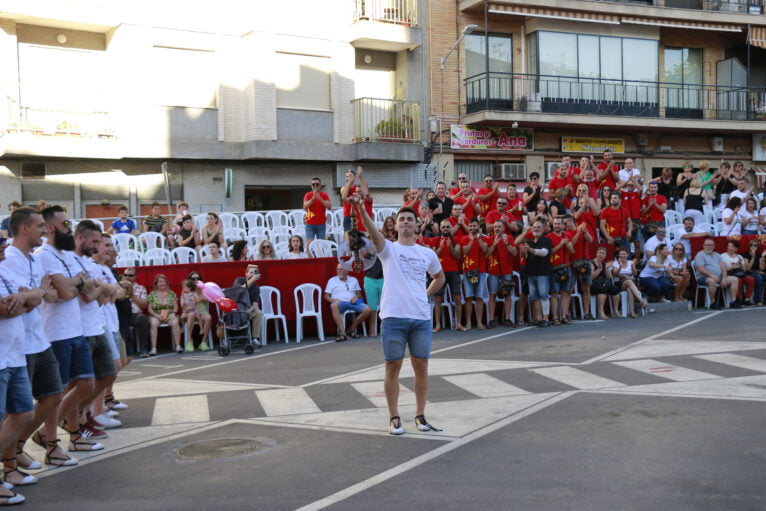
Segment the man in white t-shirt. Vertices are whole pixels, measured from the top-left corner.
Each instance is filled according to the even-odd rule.
[[[729,199],[735,197],[740,198],[742,204],[744,205],[748,197],[752,194],[752,190],[749,188],[747,179],[745,177],[741,177],[737,179],[737,190],[732,191],[729,195]]]
[[[667,231],[665,227],[659,227],[657,230],[655,235],[651,237],[645,242],[644,247],[644,262],[650,258],[655,255],[655,251],[657,246],[662,243],[667,244],[666,235]]]
[[[687,258],[691,259],[691,246],[690,239],[698,237],[708,237],[712,236],[711,233],[702,230],[696,226],[692,217],[687,217],[683,219],[683,225],[676,230],[674,240],[681,243],[685,249],[685,254]]]
[[[413,208],[402,208],[396,215],[397,242],[393,243],[385,239],[364,209],[359,207],[360,201],[355,198],[355,207],[361,210],[361,218],[370,235],[382,264],[385,277],[380,301],[381,333],[386,368],[384,386],[390,417],[389,433],[396,435],[404,434],[404,430],[398,411],[399,375],[405,353],[405,347],[409,346],[411,361],[415,377],[414,386],[416,401],[415,425],[419,431],[440,431],[427,422],[424,412],[428,391],[428,361],[430,354],[432,331],[430,298],[440,291],[446,282],[437,254],[432,250],[415,244],[415,232],[417,225],[417,214]],[[426,273],[430,274],[433,279],[426,289]]]
[[[324,292],[324,299],[330,304],[333,318],[340,332],[335,341],[340,342],[347,340],[347,331],[343,317],[344,313],[349,310],[354,311],[357,315],[348,330],[352,338],[360,337],[356,332],[357,327],[363,323],[371,313],[371,308],[365,304],[361,296],[361,289],[357,279],[349,276],[347,271],[338,264],[337,269],[337,275],[328,280]]]

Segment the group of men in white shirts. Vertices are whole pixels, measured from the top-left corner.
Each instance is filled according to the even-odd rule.
[[[95,451],[105,448],[99,441],[109,435],[103,429],[122,425],[115,417],[126,405],[115,400],[110,390],[118,369],[128,362],[119,335],[119,325],[115,301],[125,297],[125,288],[117,283],[110,267],[114,262],[115,250],[109,235],[103,235],[97,224],[87,220],[80,222],[73,234],[65,210],[59,206],[52,206],[40,211],[30,208],[17,208],[10,217],[9,225],[12,241],[0,266],[0,407],[6,418],[0,430],[4,487],[0,487],[0,506],[24,502],[24,497],[10,488],[36,483],[38,478],[24,471],[42,468],[42,464],[24,451],[25,442],[30,438],[45,449],[44,464],[54,466],[72,466],[79,462],[68,453],[74,451]],[[59,445],[59,426],[69,435],[66,447]]]

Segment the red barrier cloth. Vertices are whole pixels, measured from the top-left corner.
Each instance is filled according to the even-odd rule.
[[[199,272],[204,282],[212,281],[220,285],[222,289],[232,286],[234,279],[245,275],[248,264],[258,264],[261,276],[258,282],[259,286],[273,286],[281,292],[282,313],[286,316],[289,332],[294,335],[296,313],[293,291],[299,284],[310,283],[317,284],[323,291],[328,280],[336,274],[337,258],[312,258],[307,259],[203,263],[176,265],[148,266],[136,267],[137,273],[136,281],[146,287],[148,292],[152,292],[154,279],[157,274],[165,274],[174,292],[180,296],[182,281],[193,271]],[[328,303],[322,300],[322,309],[324,328],[327,337],[334,337],[335,326]],[[304,332],[315,332],[315,320],[304,320]],[[351,274],[359,280],[359,285],[363,287],[363,275]],[[273,340],[273,333],[268,337]]]
[[[729,239],[735,239],[739,241],[740,245],[738,253],[743,254],[747,252],[750,241],[754,239],[759,239],[762,249],[766,244],[766,235],[763,234],[759,235],[736,235],[727,237],[723,236],[712,237],[715,243],[715,251],[719,253],[724,253]],[[691,259],[702,249],[705,238],[703,237],[690,238],[692,253]]]

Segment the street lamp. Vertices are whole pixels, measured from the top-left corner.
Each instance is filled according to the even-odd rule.
[[[464,37],[472,32],[478,28],[479,25],[471,24],[464,27],[460,36],[455,43],[454,43],[445,56],[440,59],[440,69],[443,70],[445,63],[447,59],[456,48]]]

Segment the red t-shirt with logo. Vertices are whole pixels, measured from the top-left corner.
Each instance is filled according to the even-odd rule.
[[[569,174],[566,178],[562,179],[557,176],[550,180],[548,184],[548,188],[550,192],[551,196],[553,196],[556,190],[563,187],[570,186],[570,190],[569,195],[573,195],[575,188],[574,179]]]
[[[566,245],[564,245],[554,254],[551,255],[550,259],[550,263],[551,267],[555,267],[564,264],[568,264],[568,253]],[[560,241],[567,239],[564,231],[561,236],[554,232],[550,232],[546,237],[551,240],[554,249],[562,242]]]
[[[609,186],[611,190],[614,190],[616,185],[612,175],[611,170],[605,177],[598,185],[598,188],[604,188],[605,186]],[[598,170],[602,172],[607,169],[607,165],[604,161],[597,166]],[[612,162],[611,169],[612,167],[612,171],[619,170],[618,166]]]
[[[468,232],[465,227],[465,226],[461,224],[457,232],[455,233],[456,239],[458,239],[462,236],[468,234]],[[458,218],[454,217],[455,216],[450,216],[447,220],[449,221],[452,227],[453,227],[458,224]]]
[[[304,223],[310,225],[322,225],[326,224],[326,206],[319,200],[315,200],[306,211],[304,219]],[[312,191],[305,194],[304,198],[304,202],[311,200],[313,196],[314,192]],[[320,198],[325,201],[329,201],[329,195],[324,192],[319,192]]]
[[[570,261],[575,261],[586,258],[590,258],[590,247],[596,244],[589,244],[585,238],[585,233],[582,233],[576,243],[573,243],[574,252],[570,254]],[[575,238],[577,231],[572,231],[568,230],[564,232],[565,236],[571,241]]]
[[[514,271],[513,262],[514,257],[508,251],[508,246],[516,246],[512,236],[508,236],[508,243],[502,241],[494,248],[487,259],[487,272],[491,275],[506,275],[511,273]],[[496,237],[490,235],[488,243],[491,245],[495,243]]]
[[[655,207],[650,207],[648,211],[646,217],[646,221],[642,217],[642,221],[647,222],[660,222],[665,220],[664,213],[663,213]],[[643,198],[641,202],[642,207],[649,205],[650,200],[654,197],[657,207],[667,203],[667,199],[661,195],[657,194],[655,195],[648,195]]]
[[[485,258],[480,247],[479,240],[475,239],[468,253],[464,253],[462,259],[462,271],[464,272],[477,269],[483,274],[487,271]],[[463,247],[468,246],[472,239],[469,234],[459,239],[459,244]],[[485,244],[489,242],[489,237],[480,234],[480,238]]]
[[[466,199],[464,195],[459,195],[452,201],[456,204],[461,204],[463,207],[463,212],[468,222],[472,219],[478,217],[475,211],[474,204],[481,201],[475,201],[472,199]]]
[[[453,255],[450,249],[449,250],[450,245],[454,246],[455,242],[453,238],[443,237],[442,236],[431,238],[426,240],[429,246],[435,250],[442,248],[441,252],[436,252],[444,272],[457,271],[459,270],[458,261]]]
[[[484,217],[492,210],[496,210],[496,203],[499,196],[499,191],[493,195],[486,201],[480,201],[481,209],[481,216]],[[485,195],[490,193],[494,190],[486,187],[482,187],[477,191],[479,196]]]
[[[343,204],[343,216],[346,217],[351,216],[351,204],[347,202],[344,199]],[[349,190],[347,197],[351,197],[357,190],[357,186],[356,185],[352,185]]]
[[[630,213],[622,207],[615,209],[610,206],[602,210],[599,218],[606,221],[606,230],[608,235],[613,238],[627,237],[626,221],[630,218]]]
[[[367,195],[364,200],[364,207],[367,213],[370,218],[374,218],[373,209],[373,199],[371,195]],[[366,232],[366,229],[362,221],[361,215],[355,208],[354,210],[356,214],[357,222],[357,229],[362,232]]]

